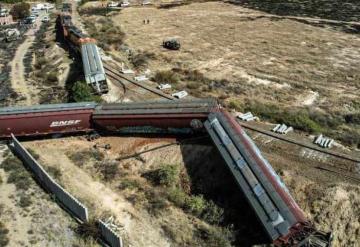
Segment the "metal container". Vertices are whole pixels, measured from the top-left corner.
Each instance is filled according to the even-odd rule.
[[[60,133],[67,133],[92,130],[91,121],[91,116],[96,104],[88,101],[87,103],[58,104],[48,105],[42,105],[30,107],[9,107],[0,109],[0,138],[9,138],[12,132],[16,136],[31,136]]]

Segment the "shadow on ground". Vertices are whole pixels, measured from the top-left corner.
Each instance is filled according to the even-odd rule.
[[[227,2],[237,5],[248,8],[254,9],[275,15],[284,16],[306,17],[326,19],[349,22],[360,22],[360,1],[356,0],[281,0],[277,1],[271,0],[230,0]],[[350,33],[360,33],[360,25],[334,24],[331,25],[338,30]],[[328,26],[321,23],[305,23],[318,26]]]
[[[190,178],[191,190],[191,194],[202,194],[208,200],[212,200],[215,204],[224,209],[224,220],[220,223],[222,227],[231,227],[235,238],[233,245],[238,246],[250,246],[267,244],[271,241],[267,237],[257,217],[247,201],[218,151],[212,144],[210,139],[204,139],[200,145],[204,145],[203,153],[198,151],[200,150],[192,145],[184,144],[181,145],[181,150],[187,172]]]
[[[70,65],[69,75],[68,76],[65,83],[66,87],[66,90],[69,92],[67,101],[70,102],[72,101],[71,89],[73,85],[76,81],[83,81],[85,80],[83,74],[82,62],[80,54],[76,50],[76,48],[71,46],[66,40],[64,36],[63,28],[60,21],[59,16],[56,21],[55,31],[56,33],[56,41],[59,46],[59,47],[63,48],[65,53],[69,54],[69,58],[73,61]]]

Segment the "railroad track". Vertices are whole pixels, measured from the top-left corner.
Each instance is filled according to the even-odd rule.
[[[360,158],[353,157],[351,156],[333,151],[323,149],[319,147],[314,146],[311,144],[305,143],[291,138],[278,135],[270,131],[262,129],[255,127],[243,122],[237,121],[241,126],[245,128],[268,136],[279,140],[287,142],[291,144],[299,146],[312,150],[334,157],[356,163],[356,164],[360,164]],[[157,95],[163,98],[170,100],[177,100],[170,95],[166,94],[159,90],[153,88],[142,83],[137,82],[128,76],[122,74],[116,71],[117,70],[108,64],[104,64],[104,68],[108,76],[114,79],[122,85],[124,92],[124,96],[127,91],[127,86],[121,81],[123,80],[135,86],[140,87]],[[322,166],[318,166],[317,168],[323,171],[332,173],[340,175],[346,179],[354,181],[360,183],[360,176],[354,176],[349,174],[350,171],[344,171],[344,169],[339,169],[332,167],[331,168]]]
[[[135,85],[153,93],[154,94],[155,94],[158,96],[165,98],[169,100],[177,100],[173,96],[166,94],[161,91],[144,84],[145,83],[141,83],[134,80],[129,76],[127,76],[116,71],[116,69],[104,63],[104,68],[106,72],[106,74],[110,76],[112,78],[120,82],[121,84],[121,80],[124,80],[131,84]],[[122,82],[122,84],[126,89],[126,87]]]

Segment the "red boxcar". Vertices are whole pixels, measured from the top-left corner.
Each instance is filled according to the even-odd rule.
[[[151,127],[164,129],[175,128],[202,128],[202,122],[206,120],[209,113],[218,107],[217,101],[212,100],[194,100],[190,101],[169,101],[159,102],[115,104],[103,105],[97,107],[93,115],[93,120],[95,127],[112,131],[118,131],[123,128],[134,127]]]
[[[12,132],[16,136],[30,136],[60,133],[69,133],[83,131],[88,131],[92,130],[91,120],[91,116],[95,108],[96,104],[91,102],[86,102],[84,103],[58,104],[33,106],[29,107],[9,107],[0,109],[0,138],[8,138]]]

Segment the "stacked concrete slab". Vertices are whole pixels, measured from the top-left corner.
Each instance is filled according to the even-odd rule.
[[[248,113],[241,114],[237,117],[240,119],[244,121],[252,121],[259,120],[259,118],[255,116],[250,112],[246,112]]]
[[[315,138],[314,143],[324,148],[331,148],[334,142],[334,140],[326,137],[321,134]]]
[[[293,131],[293,127],[285,125],[286,124],[278,124],[271,130],[274,132],[282,134],[286,134],[291,131]]]

